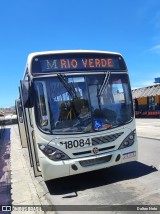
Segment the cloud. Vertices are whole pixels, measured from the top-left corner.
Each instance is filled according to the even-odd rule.
[[[149,50],[152,52],[158,54],[160,54],[160,45],[157,45],[153,47]]]
[[[155,73],[154,76],[155,77],[153,78],[160,77],[160,73]]]
[[[154,78],[152,81],[148,80],[141,81],[137,82],[133,82],[131,85],[132,89],[133,91],[133,89],[142,88],[154,85]]]
[[[149,86],[154,85],[154,81],[153,80],[151,81],[147,81],[149,80],[141,82],[142,87],[146,87]]]

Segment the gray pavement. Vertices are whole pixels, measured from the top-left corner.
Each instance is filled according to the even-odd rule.
[[[20,142],[19,134],[17,128],[14,124],[13,126],[11,126],[12,131],[11,132],[11,170],[12,174],[11,176],[12,188],[11,192],[12,196],[12,205],[28,205],[32,206],[43,205],[50,205],[49,197],[46,197],[49,193],[47,188],[42,178],[42,177],[35,178],[33,172],[32,168],[30,166],[28,154],[27,149],[22,149]],[[48,213],[50,212],[45,212],[38,210],[34,210],[36,211],[30,211],[31,214],[40,213]],[[18,212],[16,211],[12,211],[13,214]],[[19,211],[22,213],[28,213],[28,211],[24,212]]]
[[[45,183],[41,177],[34,177],[32,168],[30,166],[27,149],[22,149],[20,142],[19,134],[17,125],[11,125],[4,128],[9,131],[5,140],[5,149],[1,150],[1,159],[2,157],[2,152],[5,153],[5,158],[1,162],[0,169],[1,169],[0,174],[0,188],[1,186],[0,195],[0,204],[24,205],[34,205],[32,206],[41,205],[50,205],[51,203],[50,199],[50,195]],[[136,119],[136,125],[137,133],[139,137],[143,137],[156,139],[160,139],[160,119]],[[47,211],[47,212],[36,210],[29,211],[31,212],[25,211],[19,211],[21,213],[29,213],[33,214],[38,213],[54,213],[53,211],[51,212]],[[5,183],[5,193],[1,190]],[[13,214],[18,212],[18,211],[12,211]],[[5,201],[1,199],[5,197]],[[5,130],[4,136],[6,132]]]
[[[27,149],[22,149],[20,142],[19,134],[17,125],[12,125],[10,126],[6,126],[4,131],[3,138],[0,142],[1,148],[0,152],[1,156],[0,167],[0,205],[13,205],[11,206],[17,205],[21,206],[26,205],[32,206],[29,211],[22,211],[26,208],[24,207],[15,208],[11,213],[19,213],[25,214],[29,213],[33,214],[40,213],[54,213],[49,211],[45,212],[40,210],[40,205],[49,205],[51,204],[49,200],[48,194],[49,194],[48,190],[42,178],[42,177],[35,178],[32,169],[29,164],[28,155]],[[9,213],[11,212],[1,212],[4,213]]]
[[[136,128],[138,137],[143,137],[147,138],[156,139],[160,140],[160,119],[136,119]]]

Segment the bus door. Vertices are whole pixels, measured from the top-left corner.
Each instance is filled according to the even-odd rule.
[[[21,141],[22,148],[26,148],[27,146],[27,142],[25,129],[23,115],[23,109],[21,104],[21,100],[16,100],[15,107],[16,107],[17,117],[18,123],[19,133]]]
[[[25,81],[21,81],[20,93],[22,98],[22,101],[24,116],[25,127],[27,139],[28,149],[30,160],[31,166],[33,166],[34,175],[37,176],[41,175],[41,173],[39,165],[39,161],[38,157],[37,148],[34,135],[34,130],[32,120],[32,107],[25,103],[29,101],[26,99],[27,95],[29,99],[29,85],[28,81],[23,80]]]
[[[29,140],[28,128],[26,127],[28,127],[27,124],[25,110],[22,97],[22,85],[20,81],[19,94],[20,94],[21,106],[22,104],[23,118],[24,128],[26,139],[28,150],[30,162],[31,167],[33,167],[33,160],[31,152],[31,148]]]

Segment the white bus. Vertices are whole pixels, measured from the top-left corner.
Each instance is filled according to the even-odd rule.
[[[71,50],[67,51],[54,51],[33,53],[28,56],[25,72],[19,88],[20,94],[19,101],[16,103],[18,111],[21,111],[21,118],[18,122],[23,124],[23,134],[20,128],[20,135],[24,135],[25,128],[25,136],[21,137],[22,142],[22,146],[27,145],[30,159],[30,163],[34,170],[35,176],[42,175],[45,181],[53,179],[105,168],[124,163],[137,160],[137,140],[131,90],[127,68],[124,59],[120,54],[116,53],[101,51],[90,51]]]

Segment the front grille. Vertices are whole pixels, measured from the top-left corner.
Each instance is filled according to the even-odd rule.
[[[111,159],[112,155],[108,155],[108,156],[97,158],[92,159],[88,160],[81,161],[79,162],[82,167],[86,167],[95,165],[100,164],[107,162],[109,162]]]
[[[76,156],[77,155],[89,154],[93,152],[91,150],[87,150],[89,151],[86,151],[74,153],[72,154]],[[99,151],[104,151],[109,150],[114,148],[116,146],[111,146],[109,147],[99,148]]]
[[[123,134],[123,132],[119,132],[121,133],[118,133],[110,135],[103,136],[94,138],[92,138],[92,145],[97,145],[107,143],[113,142],[114,141]]]

